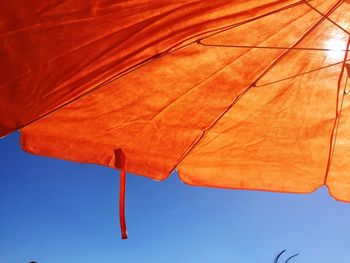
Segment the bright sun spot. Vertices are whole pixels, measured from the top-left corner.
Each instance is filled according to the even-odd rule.
[[[344,57],[344,51],[346,48],[346,43],[343,39],[337,38],[332,38],[328,40],[327,40],[325,44],[325,48],[331,50],[327,52],[328,57],[335,60],[339,60],[341,61]]]

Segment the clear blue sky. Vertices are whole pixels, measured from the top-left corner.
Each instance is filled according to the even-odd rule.
[[[350,204],[338,202],[329,197],[326,189],[322,188],[310,195],[300,195],[247,191],[239,191],[193,187],[182,184],[175,173],[166,181],[160,182],[129,174],[127,180],[127,222],[129,239],[123,242],[120,237],[118,215],[118,172],[104,167],[75,163],[31,155],[21,150],[19,144],[19,134],[15,133],[0,140],[1,169],[0,198],[0,263],[24,263],[34,259],[41,263],[114,263],[121,262],[149,263],[197,263],[217,262],[224,263],[272,263],[275,255],[283,249],[287,249],[286,256],[299,252],[299,256],[289,263],[350,263]]]

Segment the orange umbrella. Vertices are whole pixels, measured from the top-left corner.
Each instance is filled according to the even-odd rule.
[[[21,144],[26,151],[36,154],[89,163],[94,163],[121,169],[121,222],[124,239],[126,235],[124,216],[125,171],[163,181],[176,168],[182,181],[190,185],[300,193],[309,193],[325,184],[337,200],[350,201],[350,158],[347,153],[349,148],[350,106],[347,81],[350,74],[348,59],[350,23],[346,15],[350,13],[350,1],[321,0],[303,1],[252,0],[244,1],[168,1],[146,0],[131,1],[85,0],[34,0],[28,1],[6,1],[0,10],[1,53],[0,132],[2,136],[21,128]]]

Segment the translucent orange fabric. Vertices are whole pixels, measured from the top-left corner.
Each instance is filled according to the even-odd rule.
[[[130,172],[159,180],[166,179],[175,168],[184,182],[193,185],[240,189],[251,189],[299,193],[308,193],[325,184],[336,199],[350,202],[350,103],[347,64],[349,59],[350,1],[321,0],[305,1],[157,1],[89,1],[83,0],[49,1],[35,0],[31,1],[7,1],[0,10],[1,54],[0,124],[1,136],[21,127],[21,142],[24,149],[32,153],[76,161],[116,167],[115,149],[121,149],[126,156],[125,169]]]

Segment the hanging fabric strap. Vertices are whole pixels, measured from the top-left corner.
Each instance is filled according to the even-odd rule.
[[[125,160],[125,156],[124,152],[120,149],[116,149],[118,150],[115,150],[115,165],[120,171],[120,181],[119,202],[119,218],[120,222],[121,234],[122,239],[126,239],[128,238],[126,225],[125,212],[125,193],[126,181]]]

